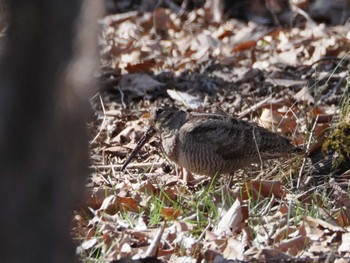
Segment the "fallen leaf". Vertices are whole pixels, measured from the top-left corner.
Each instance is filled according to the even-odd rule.
[[[275,79],[268,78],[264,81],[271,84],[275,86],[287,87],[304,86],[308,83],[307,82],[306,80],[299,80],[283,79],[279,79],[273,78]]]
[[[300,100],[307,102],[309,104],[314,104],[315,102],[315,100],[310,91],[310,88],[306,86],[304,86],[301,90],[294,95],[294,98],[299,101]]]
[[[172,207],[162,207],[161,212],[160,212],[163,217],[167,219],[171,219],[172,220],[178,218],[180,214],[180,209],[176,209]]]
[[[124,210],[134,212],[138,212],[139,210],[139,206],[138,202],[134,199],[130,197],[123,197],[117,196],[116,203],[121,210]]]
[[[292,255],[295,256],[302,250],[305,249],[309,242],[309,239],[305,236],[298,236],[293,238],[292,238],[281,241],[277,248],[282,251],[287,252]]]
[[[309,216],[308,215],[305,219],[305,223],[306,222],[312,227],[321,227],[324,229],[328,229],[334,232],[339,232],[343,233],[346,231],[343,228],[329,223],[320,219],[313,218]]]
[[[132,74],[126,74],[122,76],[119,84],[123,92],[128,92],[130,93],[132,97],[142,97],[149,92],[155,91],[154,90],[158,87],[160,87],[166,85],[162,83],[157,81],[148,75],[146,74],[139,73],[136,73]]]
[[[174,30],[176,32],[180,31],[181,28],[173,22],[176,22],[176,18],[175,20],[174,17],[171,16],[171,14],[170,10],[165,8],[159,7],[160,8],[156,8],[153,12],[154,20],[153,18],[155,28],[158,30],[161,30],[166,32],[170,29]]]
[[[350,233],[343,233],[342,236],[341,244],[338,249],[338,250],[340,253],[345,252],[349,252],[350,250]]]
[[[89,190],[88,190],[84,193],[85,197],[85,202],[87,207],[90,207],[95,210],[99,209],[101,206],[106,197],[107,197],[114,194],[115,192],[109,189],[101,188],[95,188],[93,191]]]
[[[153,67],[155,67],[156,63],[155,59],[147,59],[145,60],[140,60],[139,62],[135,63],[130,62],[124,67],[129,73],[144,72],[151,72]]]
[[[270,181],[252,180],[254,181],[249,181],[245,183],[242,189],[242,196],[243,200],[246,200],[250,198],[248,197],[255,199],[253,200],[257,200],[261,198],[269,197],[273,195],[277,198],[281,199],[286,195],[285,191],[282,187],[282,185],[280,181]]]
[[[231,238],[228,239],[228,243],[223,253],[224,258],[228,260],[232,260],[237,261],[244,260],[244,256],[243,254],[245,250],[245,244],[231,237]]]
[[[91,238],[91,239],[84,241],[81,245],[81,247],[85,250],[87,250],[93,247],[97,242],[98,241],[97,238]]]
[[[236,52],[245,50],[250,49],[254,47],[255,47],[257,42],[253,40],[249,41],[248,41],[241,43],[237,44],[232,50],[232,52]]]
[[[104,151],[105,152],[114,156],[123,158],[127,156],[131,151],[131,149],[121,146],[110,146],[112,147],[105,148]]]
[[[191,108],[192,109],[198,109],[198,108],[203,106],[203,102],[197,97],[191,95],[187,93],[178,91],[176,90],[169,90],[168,88],[167,92],[170,97],[176,101],[178,101],[182,103],[187,107]]]
[[[263,250],[262,248],[262,253],[263,253],[265,257],[265,261],[268,262],[279,262],[283,261],[287,262],[293,259],[292,258],[292,257],[276,249],[274,249],[264,248]]]
[[[236,229],[239,223],[243,221],[243,216],[241,210],[241,204],[240,202],[237,198],[234,203],[226,213],[221,219],[218,224],[214,231],[215,234],[219,236],[220,235],[224,234],[230,236]]]

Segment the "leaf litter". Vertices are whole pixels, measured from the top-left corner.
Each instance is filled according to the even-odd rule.
[[[100,94],[90,100],[96,118],[87,126],[93,138],[90,147],[91,163],[84,204],[75,213],[72,232],[76,241],[78,254],[82,262],[109,262],[129,258],[136,260],[156,259],[162,262],[226,262],[230,260],[265,262],[279,261],[322,262],[332,259],[337,263],[350,258],[349,232],[350,228],[349,169],[340,171],[325,163],[324,145],[336,145],[328,140],[337,137],[329,131],[336,130],[339,117],[349,101],[349,24],[330,26],[307,22],[302,27],[269,27],[233,19],[217,23],[210,19],[210,10],[203,8],[194,9],[179,15],[166,8],[158,7],[152,12],[129,11],[104,17],[101,21],[101,66],[99,74]],[[223,175],[213,182],[199,176],[197,185],[187,185],[176,175],[180,172],[166,157],[161,149],[158,136],[154,136],[140,149],[128,167],[122,172],[123,163],[148,129],[148,119],[141,117],[153,107],[173,106],[197,111],[222,112],[248,120],[292,138],[293,142],[304,147],[305,156],[269,161],[240,170],[230,177]],[[328,146],[334,156],[340,154],[342,145],[336,147]]]

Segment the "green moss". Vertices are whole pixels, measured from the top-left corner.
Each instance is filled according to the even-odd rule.
[[[323,145],[322,150],[325,155],[329,152],[336,153],[335,157],[332,162],[333,169],[339,167],[342,163],[350,161],[350,126],[349,115],[342,117],[340,121],[334,130],[332,130],[329,136]]]

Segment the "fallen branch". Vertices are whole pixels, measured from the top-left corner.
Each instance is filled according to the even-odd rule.
[[[129,169],[140,169],[153,167],[156,168],[162,167],[162,164],[164,164],[160,162],[156,162],[154,163],[133,163],[129,165]],[[114,169],[118,171],[122,171],[122,169],[124,166],[124,164],[119,164],[115,165],[95,165],[89,166],[90,169],[99,170],[103,170]]]

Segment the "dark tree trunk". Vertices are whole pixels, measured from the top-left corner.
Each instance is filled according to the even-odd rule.
[[[80,0],[8,0],[7,5],[9,16],[9,26],[4,43],[2,42],[0,66],[0,170],[0,246],[1,262],[74,262],[74,250],[69,233],[73,207],[78,203],[87,171],[87,140],[85,123],[84,102],[74,93],[75,84],[68,81],[66,71],[73,54],[74,32],[74,24],[80,9]]]

